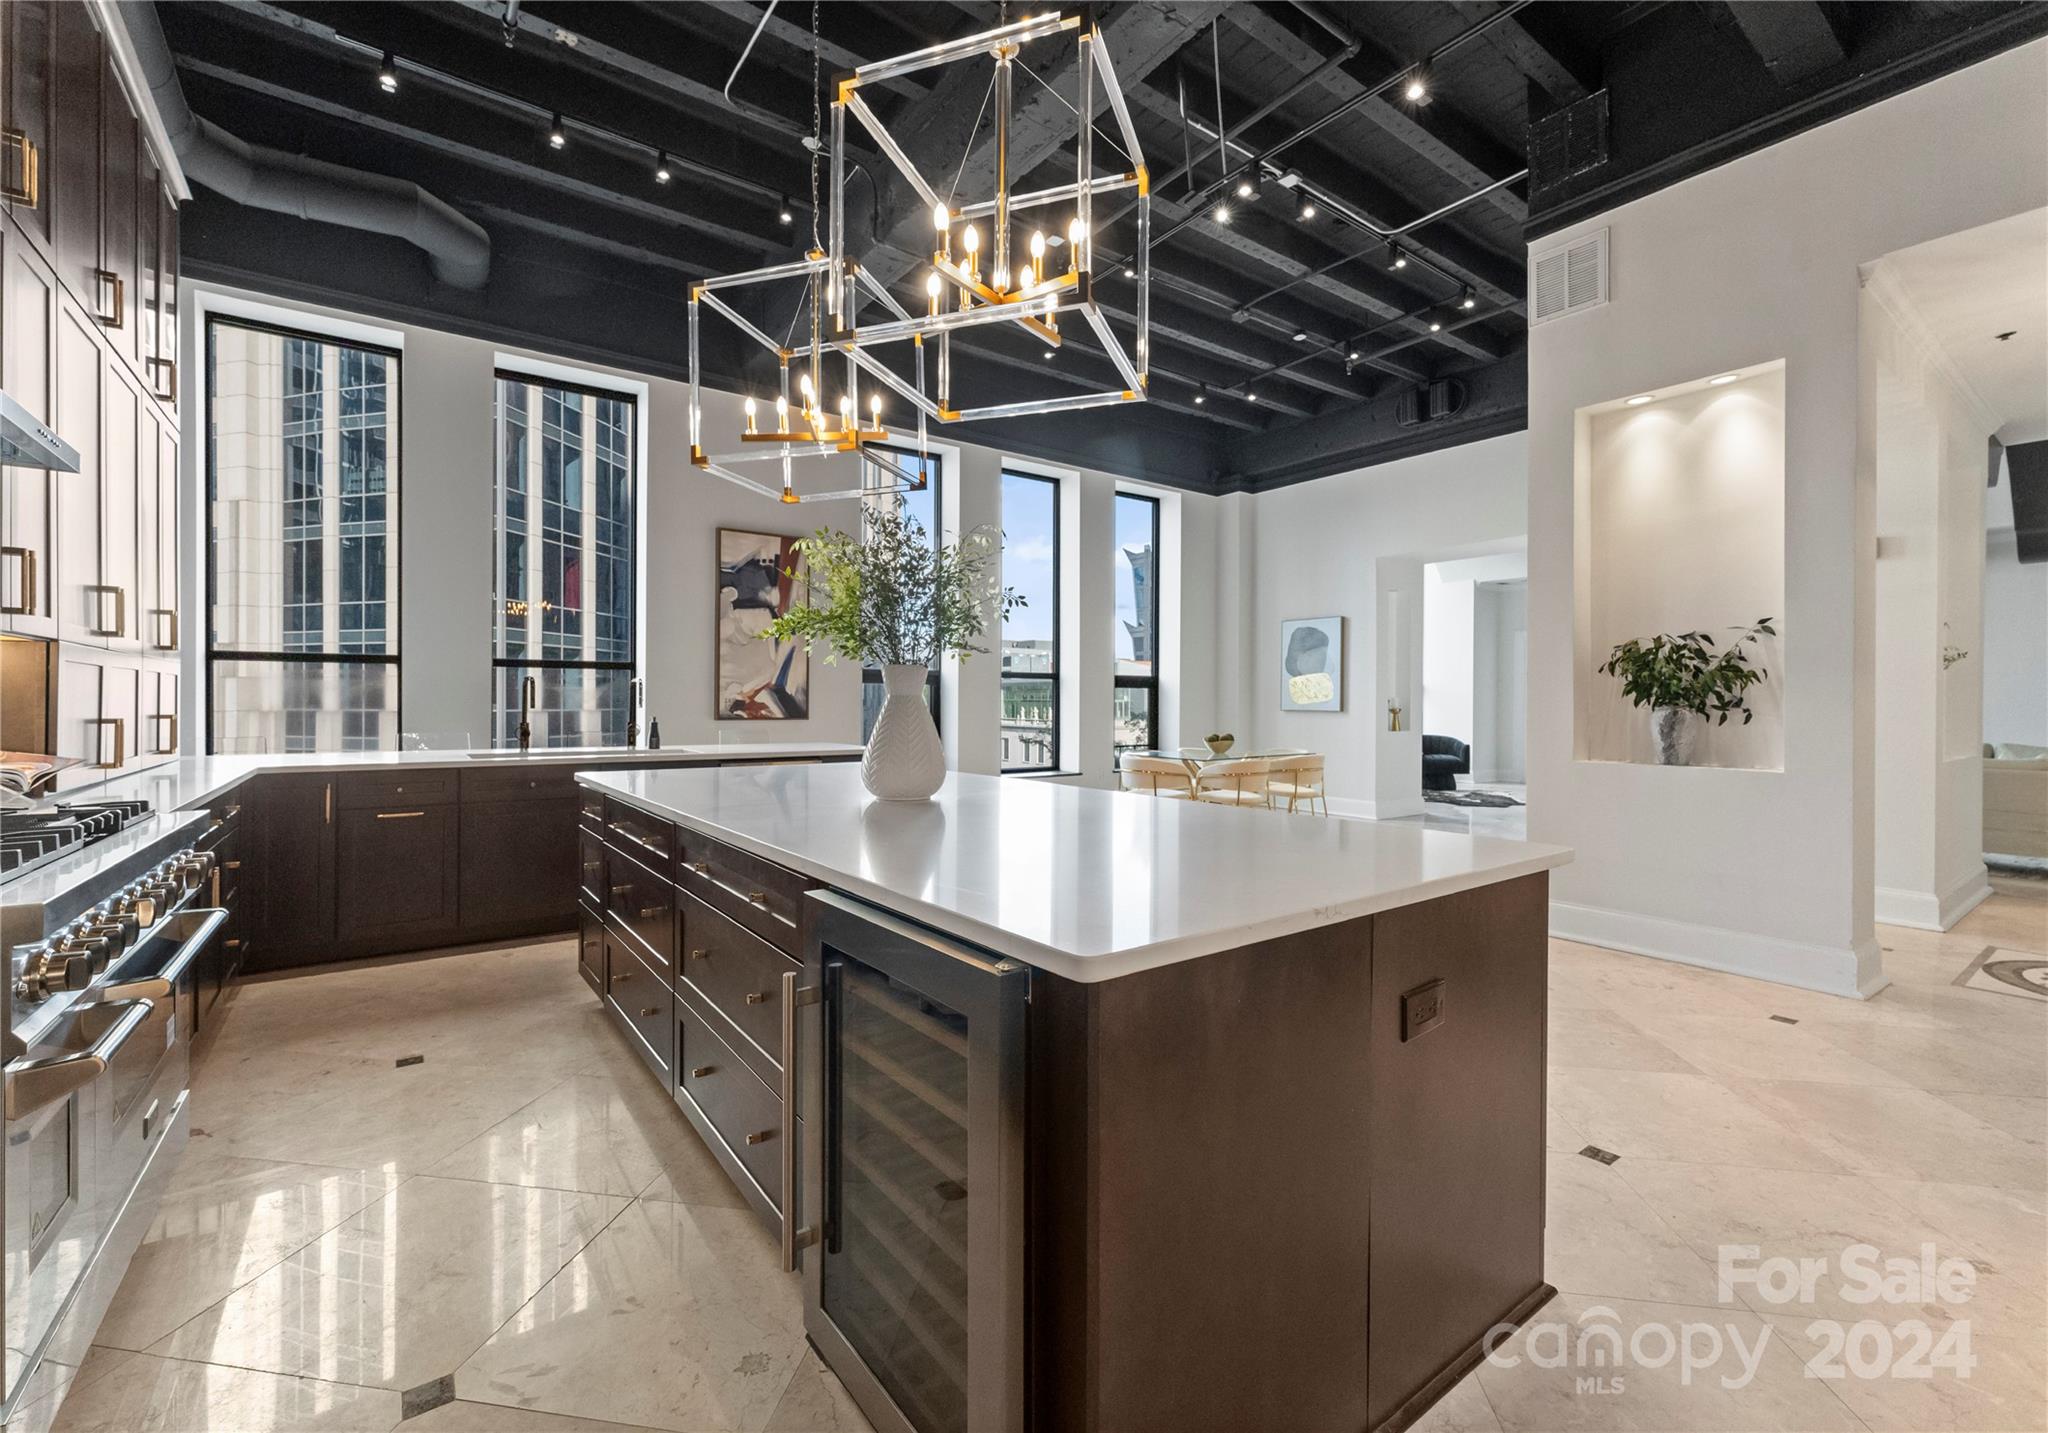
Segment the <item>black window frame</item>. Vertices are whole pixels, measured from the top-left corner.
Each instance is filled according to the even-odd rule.
[[[944,460],[940,453],[919,454],[907,449],[885,444],[871,444],[873,451],[889,453],[928,465],[928,473],[925,483],[915,491],[929,491],[932,495],[933,523],[928,536],[935,546],[942,543]],[[935,729],[943,736],[939,666],[936,660],[928,670],[926,681],[926,701]],[[866,741],[870,730],[866,718],[870,687],[881,688],[884,682],[884,674],[879,666],[863,663],[862,668],[863,724],[862,741]],[[876,493],[876,497],[893,496],[887,493]],[[875,706],[878,711],[881,699],[877,696]]]
[[[1117,490],[1112,501],[1134,501],[1148,504],[1151,511],[1151,548],[1153,556],[1152,580],[1149,587],[1150,625],[1154,646],[1149,676],[1128,675],[1116,670],[1115,642],[1112,638],[1113,689],[1145,689],[1148,693],[1146,750],[1157,750],[1160,744],[1160,653],[1158,649],[1160,630],[1160,591],[1163,561],[1161,542],[1162,503],[1160,498],[1150,494]],[[1115,715],[1112,710],[1112,759],[1119,758],[1125,749],[1115,746]],[[1116,525],[1113,519],[1111,529],[1114,535]]]
[[[392,705],[392,750],[400,749],[404,727],[401,634],[404,559],[403,400],[403,350],[376,343],[231,313],[208,312],[204,331],[205,520],[206,540],[204,601],[206,629],[204,680],[207,718],[204,751],[216,755],[215,667],[218,662],[268,664],[284,667],[299,664],[342,668],[388,667],[395,690]],[[218,533],[216,522],[218,463],[214,332],[223,325],[279,337],[379,355],[389,362],[386,444],[386,542],[397,542],[399,555],[385,607],[385,653],[355,651],[220,649],[214,620],[218,605]],[[339,751],[388,749],[344,744]],[[393,493],[389,474],[395,470],[400,477]],[[363,709],[343,706],[335,709],[345,714]],[[290,485],[289,457],[284,480]]]
[[[1007,709],[1006,689],[1014,682],[1048,683],[1051,688],[1051,748],[1046,766],[1002,766],[1004,775],[1047,775],[1061,772],[1064,749],[1064,734],[1061,716],[1061,673],[1063,654],[1063,638],[1061,605],[1064,546],[1062,528],[1063,483],[1056,477],[1005,466],[1001,471],[1001,482],[1006,485],[1013,478],[1046,484],[1053,494],[1051,522],[1053,542],[1052,575],[1051,667],[1048,673],[1000,673],[999,680],[1004,693],[1003,711]],[[997,648],[1000,663],[1003,639],[999,624]],[[999,712],[999,740],[1001,721],[1005,719]]]
[[[616,743],[606,740],[600,723],[598,745],[625,747],[625,730],[637,724],[632,695],[638,677],[637,660],[645,617],[638,604],[642,587],[642,484],[644,477],[639,468],[639,435],[644,417],[638,395],[598,385],[544,375],[512,367],[496,367],[492,376],[492,595],[493,624],[491,641],[488,744],[497,747],[501,718],[517,708],[502,706],[501,672],[508,669],[537,674],[546,671],[624,672],[628,687],[627,723]],[[548,633],[541,633],[542,652],[508,656],[498,652],[499,606],[504,599],[498,588],[502,573],[504,470],[503,425],[499,412],[502,382],[627,404],[633,416],[628,445],[627,502],[630,524],[625,546],[631,560],[628,589],[629,628],[625,659],[551,657],[544,654]],[[546,503],[542,493],[527,491],[524,536],[528,544],[546,541],[537,513]],[[541,442],[544,430],[543,407],[530,406],[524,422],[529,442]],[[581,615],[588,622],[592,641],[601,640],[598,610]],[[584,463],[596,462],[595,450],[581,454]],[[580,515],[593,524],[599,518],[595,512]]]

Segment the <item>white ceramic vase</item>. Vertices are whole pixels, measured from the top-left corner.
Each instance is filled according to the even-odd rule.
[[[1650,710],[1651,735],[1658,765],[1689,765],[1697,742],[1700,720],[1696,713],[1682,708],[1656,707]]]
[[[894,663],[883,668],[885,699],[860,764],[865,787],[878,799],[893,801],[927,801],[941,785],[946,773],[944,750],[926,702],[927,667]]]

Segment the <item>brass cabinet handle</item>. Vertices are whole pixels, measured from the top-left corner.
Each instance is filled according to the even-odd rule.
[[[151,754],[175,754],[178,744],[178,715],[174,713],[157,713],[150,716],[149,720],[154,730],[161,730],[164,723],[168,725],[168,739],[155,747]]]
[[[688,953],[688,957],[693,960],[702,960],[708,958],[708,950],[699,948],[697,949],[691,949]]]
[[[716,1067],[712,1065],[704,1065],[693,1068],[691,1072],[691,1078],[705,1078],[715,1073]]]
[[[610,886],[610,894],[616,897],[622,897],[629,896],[634,889],[631,883]]]
[[[20,156],[19,166],[13,175],[0,175],[0,199],[31,208],[37,207],[39,192],[39,155],[36,145],[21,130],[0,130],[0,148],[13,148]]]
[[[94,269],[93,274],[95,282],[95,317],[105,327],[118,328],[125,325],[125,285],[121,275],[106,269]]]
[[[780,1241],[783,1270],[796,1271],[798,1251],[817,1242],[816,1226],[799,1230],[795,1222],[797,1173],[793,1128],[798,1097],[796,1088],[798,1007],[818,1003],[822,997],[818,986],[799,987],[797,971],[784,971],[780,976],[780,989],[783,997],[780,1014],[780,1112],[783,1137],[780,1148]]]
[[[243,945],[243,941],[239,938],[229,938],[224,943],[226,948],[233,949],[238,949]]]
[[[398,812],[376,812],[376,820],[408,819],[423,817],[426,813],[422,810],[414,810]]]
[[[615,985],[624,983],[632,978],[632,971],[622,971],[613,975],[612,982]]]
[[[97,584],[87,584],[84,589],[87,593],[99,595],[98,614],[103,622],[105,615],[107,594],[113,594],[115,616],[111,626],[94,626],[89,629],[92,636],[119,637],[125,632],[125,589],[117,585]]]
[[[154,397],[173,403],[177,400],[177,373],[176,360],[172,358],[154,357],[147,360],[146,364],[152,379]]]
[[[710,867],[708,861],[687,862],[689,869],[700,875],[708,875]]]
[[[750,904],[765,905],[766,899],[766,892],[757,890],[748,893],[746,898]]]
[[[125,764],[125,718],[89,718],[82,723],[89,728],[104,728],[110,726],[114,729],[114,756],[111,762],[97,761],[90,764],[96,769],[117,769]],[[100,748],[96,741],[95,756],[99,754]]]
[[[771,997],[770,992],[747,992],[744,997],[745,1004],[751,1006],[767,1003]]]
[[[659,1009],[655,1007],[647,1007],[641,1009],[639,1013],[641,1018],[651,1018],[660,1013]]]
[[[333,806],[333,784],[331,781],[324,784],[324,820],[326,824],[332,824]]]
[[[34,549],[22,546],[0,546],[0,562],[11,557],[19,561],[20,584],[17,603],[0,605],[0,614],[15,615],[33,615],[36,610],[38,591],[36,572],[37,555]]]
[[[178,615],[175,609],[157,608],[149,610],[152,629],[152,649],[160,651],[175,651],[178,646]],[[168,630],[168,640],[155,640]]]
[[[227,861],[222,863],[225,870],[239,870],[242,866],[242,862],[238,860]]]
[[[638,918],[643,920],[652,919],[668,913],[671,908],[666,906],[649,906],[640,908],[638,912]]]
[[[756,1131],[745,1135],[745,1142],[750,1146],[756,1146],[766,1142],[774,1137],[775,1131]],[[788,1195],[785,1193],[785,1201]]]

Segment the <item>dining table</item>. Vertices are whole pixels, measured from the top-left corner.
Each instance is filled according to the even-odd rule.
[[[1188,771],[1191,781],[1198,785],[1202,769],[1224,762],[1248,759],[1267,759],[1276,760],[1314,755],[1309,751],[1301,748],[1273,747],[1240,750],[1234,747],[1218,753],[1205,746],[1135,750],[1126,754],[1180,761]]]

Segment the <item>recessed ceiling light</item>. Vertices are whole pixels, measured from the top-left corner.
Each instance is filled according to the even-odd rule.
[[[1463,291],[1460,304],[1462,308],[1469,311],[1476,307],[1476,295],[1473,289],[1468,286]]]
[[[1426,103],[1429,98],[1426,67],[1418,64],[1412,70],[1403,87],[1403,97],[1411,103]]]
[[[1712,377],[1709,381],[1709,386],[1720,386],[1737,381],[1742,375],[1731,372],[1722,374]]]
[[[1656,394],[1639,394],[1626,399],[1626,406],[1633,407],[1645,405],[1655,401]]]
[[[1205,395],[1198,393],[1193,396],[1193,403],[1198,406],[1204,404],[1205,400]]]
[[[1317,207],[1312,199],[1304,198],[1298,212],[1298,218],[1304,222],[1313,220],[1317,212]]]
[[[1398,270],[1406,267],[1408,260],[1405,252],[1397,246],[1389,245],[1390,268]]]

